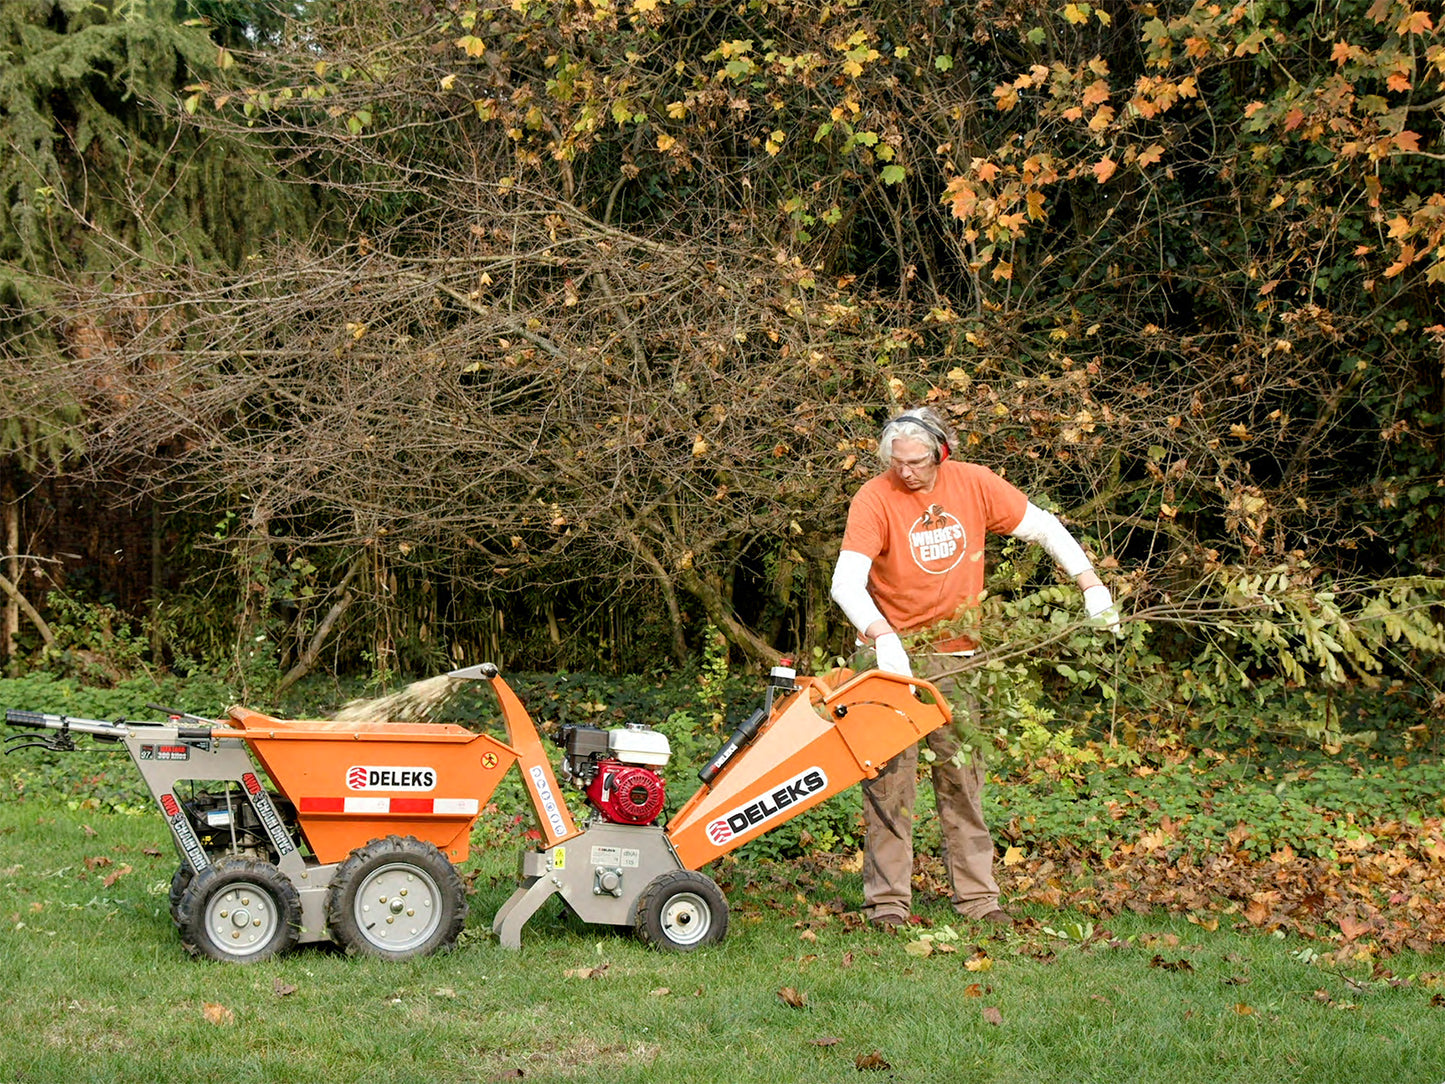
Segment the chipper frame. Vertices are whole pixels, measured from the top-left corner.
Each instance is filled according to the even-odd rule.
[[[877,772],[887,760],[951,718],[947,704],[930,683],[883,673],[838,671],[826,681],[775,668],[763,702],[700,773],[704,785],[662,826],[662,766],[670,754],[665,736],[639,724],[613,730],[566,726],[552,738],[566,750],[561,762],[568,781],[584,787],[592,812],[580,828],[562,798],[556,774],[533,720],[495,666],[485,663],[449,675],[489,681],[503,711],[507,742],[451,724],[280,720],[238,706],[218,721],[150,704],[167,722],[101,721],[10,709],[7,723],[49,734],[17,733],[6,739],[7,752],[30,746],[72,751],[77,733],[124,745],[171,829],[180,860],[170,892],[171,915],[189,952],[238,963],[264,959],[299,943],[334,940],[363,955],[402,960],[449,947],[463,929],[468,903],[455,865],[468,859],[471,828],[505,773],[516,763],[539,822],[540,840],[520,855],[520,885],[493,919],[501,945],[519,949],[522,927],[554,895],[586,922],[632,928],[646,943],[684,951],[721,940],[727,928],[727,900],[701,867]]]

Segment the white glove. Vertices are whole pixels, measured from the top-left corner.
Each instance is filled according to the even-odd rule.
[[[1083,590],[1084,607],[1089,618],[1097,620],[1106,628],[1119,633],[1119,615],[1108,588],[1100,583]]]
[[[913,676],[910,662],[897,633],[891,631],[878,637],[874,642],[877,669],[909,677]]]

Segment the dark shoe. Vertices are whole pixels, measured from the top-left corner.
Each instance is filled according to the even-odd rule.
[[[881,914],[871,918],[870,923],[873,927],[891,932],[907,924],[907,918],[892,914]]]
[[[979,917],[978,921],[1001,926],[1010,926],[1014,924],[1014,918],[1002,909],[996,908]]]

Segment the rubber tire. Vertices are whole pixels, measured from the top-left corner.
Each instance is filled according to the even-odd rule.
[[[410,837],[391,835],[368,843],[352,852],[335,871],[326,904],[327,921],[332,935],[351,953],[386,960],[404,960],[436,953],[452,946],[464,927],[468,909],[464,885],[454,866],[435,845]],[[396,949],[368,931],[378,923],[367,924],[358,910],[379,901],[391,909],[397,905],[395,896],[384,896],[399,879],[420,879],[422,890],[431,896],[431,917],[411,937],[403,936]],[[368,902],[364,897],[378,886],[384,897]]]
[[[180,932],[182,946],[190,953],[225,962],[252,963],[271,958],[294,947],[300,932],[301,906],[297,890],[287,877],[271,862],[233,855],[220,860],[193,876],[185,887],[175,908],[175,920]],[[213,914],[213,903],[227,909],[226,895],[238,886],[248,893],[248,907],[260,906],[270,917],[269,934],[259,943],[241,945],[221,939],[212,928],[211,920],[222,916]]]
[[[657,948],[675,951],[689,951],[719,942],[726,936],[728,922],[728,906],[725,896],[710,878],[696,871],[680,870],[659,875],[645,888],[636,905],[634,931],[642,941]]]
[[[180,926],[179,909],[181,899],[194,876],[194,871],[187,865],[183,863],[177,870],[173,877],[168,893],[169,909],[173,923],[178,927]]]

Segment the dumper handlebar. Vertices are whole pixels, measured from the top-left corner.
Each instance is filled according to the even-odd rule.
[[[121,741],[133,734],[136,728],[173,726],[173,722],[159,722],[124,720],[107,721],[7,708],[4,719],[10,726],[23,729],[57,731],[52,735],[39,736],[20,733],[8,735],[4,741],[6,755],[24,748],[39,747],[57,751],[74,751],[76,747],[73,735],[84,734],[102,741]],[[210,723],[204,728],[178,728],[178,736],[186,737],[210,736]],[[185,718],[200,718],[186,715]]]

